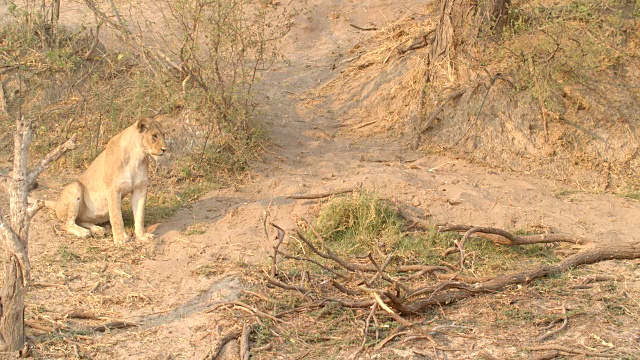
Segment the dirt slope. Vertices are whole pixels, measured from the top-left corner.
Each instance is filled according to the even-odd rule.
[[[98,334],[90,332],[62,342],[51,339],[38,344],[38,353],[44,358],[76,357],[88,354],[97,359],[201,359],[217,339],[238,321],[229,310],[212,308],[218,302],[236,299],[243,290],[242,263],[265,264],[272,245],[263,232],[263,219],[268,214],[269,220],[287,229],[294,228],[296,217],[312,216],[317,201],[286,199],[285,194],[316,193],[361,187],[374,190],[398,203],[410,205],[434,223],[466,223],[517,229],[533,226],[551,227],[579,235],[614,239],[637,235],[634,228],[640,221],[639,203],[615,196],[582,192],[578,184],[562,184],[521,174],[500,172],[456,159],[410,151],[403,143],[391,140],[361,139],[349,134],[349,128],[323,104],[330,98],[318,96],[313,90],[337,75],[350,47],[370,34],[354,29],[349,24],[381,26],[404,15],[422,11],[429,1],[396,2],[387,0],[333,1],[309,0],[285,41],[286,61],[269,70],[260,86],[262,108],[273,144],[268,148],[264,161],[254,164],[250,181],[240,186],[214,191],[179,212],[156,229],[159,239],[152,243],[135,243],[117,249],[108,239],[80,241],[51,231],[55,223],[48,214],[42,214],[35,221],[30,247],[34,268],[35,285],[29,295],[27,318],[45,327],[71,326],[75,329],[86,329],[89,325],[115,320],[135,322],[137,327]],[[97,320],[70,320],[64,316],[74,310],[91,310],[101,318]],[[636,289],[640,272],[636,261],[627,271]],[[497,354],[505,351],[500,343],[485,342],[483,346]],[[28,332],[37,339],[43,339],[42,331],[31,328]],[[474,358],[474,349],[464,358]]]

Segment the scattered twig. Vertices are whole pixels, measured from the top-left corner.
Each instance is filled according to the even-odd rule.
[[[447,232],[452,231],[459,232],[463,231],[468,232],[473,229],[473,233],[486,238],[502,245],[527,245],[545,243],[566,242],[578,245],[586,242],[586,240],[563,234],[548,234],[528,235],[524,236],[516,235],[501,229],[486,227],[479,227],[464,225],[453,225],[449,226],[443,226],[438,229],[439,232]]]
[[[91,57],[96,48],[100,41],[99,40],[99,33],[101,25],[105,22],[103,20],[99,20],[96,26],[96,33],[92,43],[88,50],[83,56],[83,60],[85,60],[85,61]]]
[[[120,321],[114,321],[108,323],[91,328],[92,331],[97,332],[105,332],[109,330],[118,329],[122,329],[132,327],[137,327],[140,325],[132,322]]]
[[[225,345],[229,342],[239,337],[243,333],[237,329],[230,332],[221,338],[216,344],[205,356],[203,360],[213,360],[217,359]]]
[[[272,223],[269,224],[273,227],[277,229],[277,233],[276,237],[278,241],[276,245],[274,245],[273,250],[274,248],[274,253],[272,257],[272,266],[270,272],[271,278],[275,278],[277,271],[277,255],[280,251],[278,250],[282,243],[285,237],[286,231],[284,230],[280,227]],[[265,233],[266,231],[266,225],[265,227]],[[265,220],[266,222],[266,218],[265,216]]]
[[[231,302],[227,302],[214,305],[214,309],[210,309],[205,312],[210,313],[217,307],[230,305],[236,307],[242,308],[257,316],[269,318],[275,322],[281,322],[283,321],[271,315],[260,310],[245,303],[240,301],[235,301]]]
[[[335,196],[354,192],[354,190],[352,189],[347,189],[345,190],[340,190],[331,192],[315,194],[298,194],[286,195],[285,198],[292,199],[318,199]]]
[[[362,31],[376,31],[379,29],[376,27],[370,27],[364,28],[351,23],[349,25],[352,27]]]
[[[38,330],[44,331],[47,332],[53,332],[57,330],[56,328],[44,325],[41,324],[35,321],[29,320],[25,320],[24,323],[25,326]]]
[[[567,346],[552,344],[546,344],[548,345],[529,346],[525,346],[524,350],[534,351],[538,351],[555,350],[563,353],[572,354],[576,354],[589,356],[611,358],[615,358],[619,356],[611,354],[607,354],[600,352],[596,352],[579,349],[567,347]]]
[[[90,319],[94,320],[96,319],[100,319],[99,317],[94,314],[94,313],[89,311],[75,310],[66,315],[66,318],[75,319]]]
[[[375,350],[379,350],[384,347],[388,343],[397,337],[409,333],[406,331],[398,331],[398,329],[396,329],[393,333],[388,336],[379,343],[376,345]]]
[[[245,323],[243,326],[242,334],[240,338],[240,359],[243,360],[249,360],[250,354],[249,340],[249,336],[252,330],[253,325],[249,325]]]
[[[397,321],[403,325],[408,327],[413,326],[413,324],[400,316],[397,314],[390,308],[384,303],[378,294],[374,292],[375,293],[372,293],[374,298],[380,307],[388,313]]]
[[[568,323],[567,309],[565,305],[563,303],[562,307],[563,317],[563,322],[561,326],[557,329],[550,331],[549,331],[536,339],[536,342],[540,342],[556,334],[565,329]]]
[[[424,125],[419,131],[419,133],[423,133],[430,129],[433,123],[438,116],[443,110],[447,103],[458,98],[463,95],[466,91],[466,89],[458,89],[445,98],[436,108],[431,114]]]
[[[293,290],[298,292],[305,296],[309,296],[307,295],[312,292],[311,291],[305,288],[299,286],[287,284],[277,279],[265,276],[265,279],[271,284],[278,287],[282,288],[286,290]]]
[[[376,302],[371,306],[371,310],[365,321],[365,324],[363,334],[363,340],[361,345],[361,349],[364,349],[366,344],[369,328],[370,323],[371,319],[375,316],[375,312],[377,311],[378,303]]]

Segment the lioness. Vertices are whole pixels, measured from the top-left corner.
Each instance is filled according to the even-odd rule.
[[[159,157],[165,154],[166,146],[163,131],[159,123],[151,119],[143,118],[112,138],[107,144],[105,149],[91,164],[78,180],[66,186],[62,191],[57,202],[46,201],[45,205],[55,211],[57,217],[64,222],[64,230],[79,237],[104,236],[106,229],[97,225],[110,221],[112,228],[114,243],[123,243],[129,240],[123,224],[121,201],[127,194],[132,194],[131,201],[135,225],[135,238],[142,240],[151,239],[153,234],[144,232],[144,215],[148,183],[148,172],[149,156]]]

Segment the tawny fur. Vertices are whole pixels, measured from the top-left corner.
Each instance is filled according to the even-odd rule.
[[[78,179],[64,188],[56,202],[45,202],[46,206],[54,209],[57,217],[61,220],[66,231],[79,237],[104,236],[106,230],[98,225],[110,221],[115,243],[123,243],[129,240],[123,224],[121,203],[123,198],[130,194],[134,219],[135,237],[142,240],[151,239],[153,235],[144,231],[144,215],[148,183],[148,165],[150,156],[158,157],[164,155],[166,148],[163,130],[158,122],[150,119],[141,119],[111,139],[104,150]]]

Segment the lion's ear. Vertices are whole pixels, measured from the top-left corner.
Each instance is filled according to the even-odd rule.
[[[151,122],[152,121],[147,118],[143,118],[139,120],[138,121],[136,125],[139,132],[142,133],[146,131],[150,126]]]

